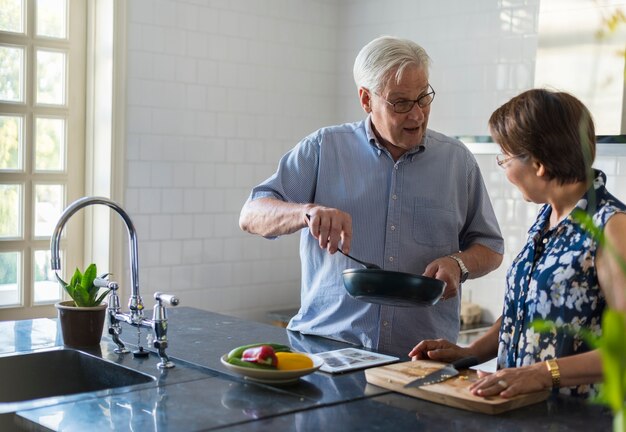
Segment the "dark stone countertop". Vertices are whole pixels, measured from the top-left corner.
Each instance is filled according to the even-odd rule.
[[[523,431],[527,430],[544,431],[610,430],[612,418],[608,409],[571,398],[553,397],[544,402],[494,416],[460,410],[409,397],[367,384],[363,370],[336,375],[319,372],[303,377],[295,385],[279,386],[251,383],[231,373],[220,364],[220,356],[236,346],[254,342],[288,343],[295,349],[312,353],[347,347],[347,344],[318,337],[300,335],[281,328],[187,307],[169,309],[168,338],[170,342],[168,353],[178,365],[167,372],[168,380],[160,379],[155,384],[80,395],[41,402],[39,407],[27,407],[19,411],[12,421],[29,430],[89,430],[194,431],[218,429],[243,431],[292,430],[296,431],[349,430]],[[37,320],[0,322],[0,355],[58,347],[62,345],[56,320]],[[136,369],[139,361],[128,354],[121,359],[112,353],[114,345],[104,336],[98,355],[112,361],[120,361],[126,366]],[[156,370],[157,357],[152,353],[150,358],[141,360],[142,371],[152,370],[155,375],[164,373]],[[136,345],[136,330],[124,325],[123,341]]]

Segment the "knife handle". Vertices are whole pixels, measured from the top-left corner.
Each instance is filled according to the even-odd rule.
[[[456,369],[466,369],[476,365],[480,363],[478,359],[479,358],[477,358],[473,356],[468,356],[470,357],[465,357],[458,360],[452,363],[452,366]]]

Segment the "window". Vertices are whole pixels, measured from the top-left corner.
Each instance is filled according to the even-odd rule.
[[[53,304],[64,296],[50,269],[49,243],[51,233],[61,213],[68,203],[84,194],[86,35],[87,12],[85,0],[0,0],[0,319],[13,319],[55,315]],[[79,219],[64,230],[61,258],[71,265],[82,262],[83,228]]]

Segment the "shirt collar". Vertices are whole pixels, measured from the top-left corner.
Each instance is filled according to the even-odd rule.
[[[573,222],[571,214],[575,209],[583,210],[589,214],[593,214],[597,208],[598,192],[605,187],[606,181],[606,175],[601,171],[593,168],[594,178],[592,184],[579,201],[568,217],[564,219],[554,228],[559,230],[564,229],[566,225],[571,225]],[[529,230],[528,234],[535,237],[541,235],[545,228],[549,222],[548,220],[551,213],[551,208],[549,205],[545,205],[540,212],[535,223]]]
[[[377,150],[379,157],[382,151],[387,151],[384,146],[380,144],[373,130],[371,116],[371,114],[369,114],[365,121],[365,130],[368,142]],[[426,149],[426,145],[429,140],[428,133],[427,129],[421,144],[407,152],[402,156],[404,157],[413,159],[412,158]]]
[[[594,178],[592,184],[586,192],[584,196],[577,202],[576,208],[580,209],[590,214],[594,214],[597,207],[597,202],[600,190],[605,188],[606,180],[606,175],[601,171],[593,168]]]

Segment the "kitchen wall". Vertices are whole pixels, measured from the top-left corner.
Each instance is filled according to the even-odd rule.
[[[272,241],[243,234],[238,227],[238,214],[252,187],[273,172],[280,157],[304,135],[336,120],[334,94],[337,77],[335,64],[338,18],[334,2],[300,0],[260,1],[131,0],[128,13],[128,86],[127,185],[125,202],[136,223],[140,245],[140,278],[144,297],[157,290],[178,293],[184,305],[264,320],[267,310],[294,306],[299,303],[298,237],[290,236]]]
[[[389,34],[411,38],[423,45],[432,57],[431,83],[438,93],[431,112],[430,128],[452,135],[486,135],[486,120],[495,108],[521,91],[533,86],[539,0],[482,0],[478,1],[376,0],[134,0],[129,3],[126,206],[136,222],[140,244],[140,278],[144,297],[158,290],[180,294],[182,304],[264,321],[267,311],[295,307],[299,302],[299,264],[297,235],[271,241],[241,233],[236,220],[251,187],[274,172],[278,158],[304,136],[322,126],[363,118],[351,74],[353,60],[360,47],[378,35]],[[488,320],[498,316],[503,294],[502,281],[505,268],[520,247],[537,207],[524,202],[495,164],[493,154],[477,155],[506,239],[507,256],[500,270],[466,285],[465,298],[484,306]],[[609,175],[609,185],[622,194],[626,183],[626,157],[602,156],[597,162]]]

